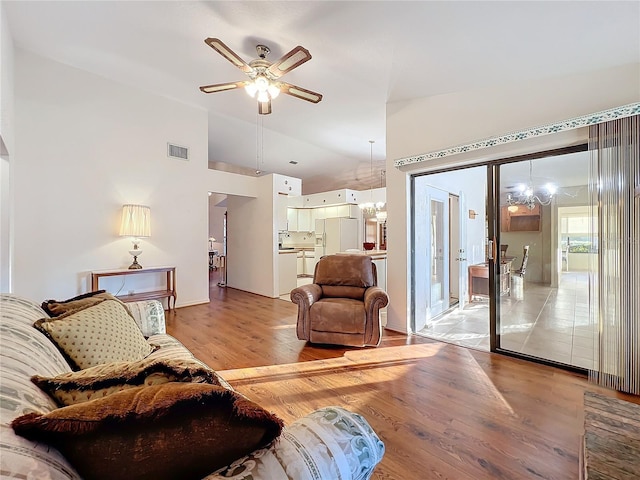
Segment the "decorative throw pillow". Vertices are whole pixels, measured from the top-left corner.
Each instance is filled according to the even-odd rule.
[[[53,377],[46,377],[34,375],[31,379],[37,386],[56,400],[59,405],[67,406],[106,396],[126,389],[144,385],[148,386],[161,384],[169,382],[182,382],[205,383],[220,385],[214,371],[196,359],[157,359],[149,357],[135,362],[116,362],[100,365],[75,372],[64,373]]]
[[[34,325],[54,342],[75,370],[84,369],[101,364],[119,361],[136,361],[144,358],[151,353],[153,349],[144,338],[135,321],[122,303],[116,300],[105,300],[100,303],[81,310],[64,314],[52,320],[38,320]]]
[[[88,480],[104,480],[118,478],[134,478],[139,480],[190,479],[197,480],[247,454],[268,444],[280,435],[283,424],[280,419],[237,393],[218,386],[198,383],[167,383],[162,385],[132,388],[106,397],[58,409],[46,414],[32,413],[16,418],[11,424],[16,433],[31,440],[45,442],[60,450],[82,477]]]
[[[63,314],[77,310],[83,309],[101,302],[106,299],[119,300],[114,296],[104,290],[99,290],[87,293],[62,301],[54,300],[47,300],[40,305],[50,317],[57,317]]]

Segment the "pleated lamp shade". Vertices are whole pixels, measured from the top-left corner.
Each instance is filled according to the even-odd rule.
[[[123,205],[121,226],[120,229],[120,236],[127,236],[139,238],[151,237],[150,216],[150,207],[141,205],[125,204],[127,205]]]

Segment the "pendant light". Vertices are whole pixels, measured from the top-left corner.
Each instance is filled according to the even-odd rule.
[[[374,215],[384,206],[384,202],[380,202],[374,203],[373,198],[373,183],[374,179],[373,174],[373,163],[372,154],[373,144],[376,142],[373,140],[369,140],[370,146],[370,171],[371,183],[370,190],[369,201],[364,203],[360,203],[359,207],[365,215],[369,216]]]

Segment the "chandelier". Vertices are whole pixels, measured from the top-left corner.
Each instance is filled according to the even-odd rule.
[[[508,211],[515,212],[518,210],[518,205],[525,205],[530,211],[536,207],[536,203],[540,205],[549,205],[557,191],[557,187],[551,183],[539,186],[535,186],[533,182],[532,171],[532,162],[530,159],[529,164],[529,180],[527,184],[518,184],[515,191],[507,194],[506,200],[508,207]]]
[[[373,163],[372,154],[373,144],[376,142],[373,140],[369,140],[370,146],[370,171],[372,182],[370,189],[370,202],[360,203],[359,207],[365,215],[369,216],[376,215],[384,207],[385,203],[383,202],[373,202]]]

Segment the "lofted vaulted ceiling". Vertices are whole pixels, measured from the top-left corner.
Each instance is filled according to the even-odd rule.
[[[222,162],[240,169],[275,172],[302,178],[305,193],[341,188],[378,187],[385,158],[385,103],[586,72],[640,61],[640,2],[631,1],[592,2],[376,1],[64,1],[2,1],[16,47],[160,95],[206,109],[209,113],[209,159],[212,164]],[[324,99],[316,105],[283,95],[273,101],[273,114],[258,118],[256,101],[240,90],[204,95],[198,86],[246,79],[242,72],[203,43],[206,37],[218,37],[248,62],[256,56],[255,45],[264,43],[272,50],[269,59],[273,61],[299,44],[309,50],[313,58],[287,75],[286,81],[324,94]],[[374,174],[370,175],[369,139],[374,140]],[[261,149],[257,148],[258,122],[263,122],[264,141]]]

